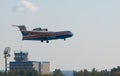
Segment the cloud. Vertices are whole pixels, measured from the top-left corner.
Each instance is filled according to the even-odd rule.
[[[21,0],[21,2],[24,8],[28,9],[33,12],[37,12],[38,10],[38,6],[37,6],[33,3],[27,0]]]
[[[38,6],[31,2],[27,0],[20,0],[20,3],[23,5],[19,5],[21,6],[15,8],[16,11],[20,11],[20,12],[25,10],[26,9],[32,12],[38,12],[39,8]]]
[[[24,11],[26,9],[24,7],[18,6],[20,7],[16,7],[15,10],[15,11],[20,12]]]

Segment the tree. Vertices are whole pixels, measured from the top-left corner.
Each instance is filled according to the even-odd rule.
[[[39,76],[38,72],[35,70],[22,70],[16,71],[18,70],[14,71],[10,71],[8,72],[8,76]]]
[[[55,69],[54,73],[53,71],[53,76],[65,76],[61,71],[60,69]]]
[[[4,76],[4,72],[0,71],[0,76]]]
[[[40,76],[52,76],[52,74],[43,74]]]
[[[120,76],[120,66],[119,66],[116,68],[111,69],[111,76]]]

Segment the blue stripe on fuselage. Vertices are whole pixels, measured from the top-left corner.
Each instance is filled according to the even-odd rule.
[[[62,39],[68,38],[73,36],[73,34],[69,31],[62,31],[60,32],[56,32],[52,33],[55,34],[53,36],[51,35],[43,37],[39,37],[31,38],[33,37],[29,38],[31,37],[28,38],[24,38],[23,36],[23,40],[45,40],[43,41],[47,40],[51,40]],[[28,34],[27,31],[26,34]],[[25,36],[25,33],[24,34]]]

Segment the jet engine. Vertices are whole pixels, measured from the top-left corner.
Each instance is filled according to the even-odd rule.
[[[33,29],[33,31],[48,31],[48,29],[46,28],[37,28]]]

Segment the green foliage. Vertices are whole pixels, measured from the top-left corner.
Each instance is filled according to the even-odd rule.
[[[52,76],[52,74],[43,74],[40,76]]]
[[[1,70],[0,72],[0,76],[4,76],[4,74]]]
[[[24,70],[16,71],[18,70],[14,71],[9,71],[7,75],[8,76],[52,76],[52,74],[42,74],[44,75],[37,74],[39,73],[35,70]],[[5,72],[0,72],[0,76],[5,76],[4,73]]]
[[[73,76],[120,76],[120,66],[116,67],[118,68],[112,68],[111,71],[104,70],[100,71],[99,71],[94,68],[90,71],[89,71],[86,69],[78,71],[73,71]],[[37,71],[33,70],[26,70],[16,71],[18,70],[14,71],[9,71],[7,75],[8,76],[65,76],[61,71],[60,69],[55,69],[55,71],[53,71],[53,74],[47,74],[39,75]],[[4,73],[5,72],[0,71],[0,76],[5,76]]]
[[[98,72],[100,71],[98,71],[94,68],[93,67],[92,71],[88,71],[87,69],[78,71],[73,71],[73,76],[110,76],[109,71],[105,70]]]
[[[60,69],[55,69],[54,73],[53,71],[53,76],[64,76],[64,75],[61,71]]]
[[[111,69],[111,76],[120,76],[120,66],[119,66],[116,68]]]
[[[38,72],[34,70],[21,70],[19,71],[9,71],[8,74],[10,76],[39,76]]]

